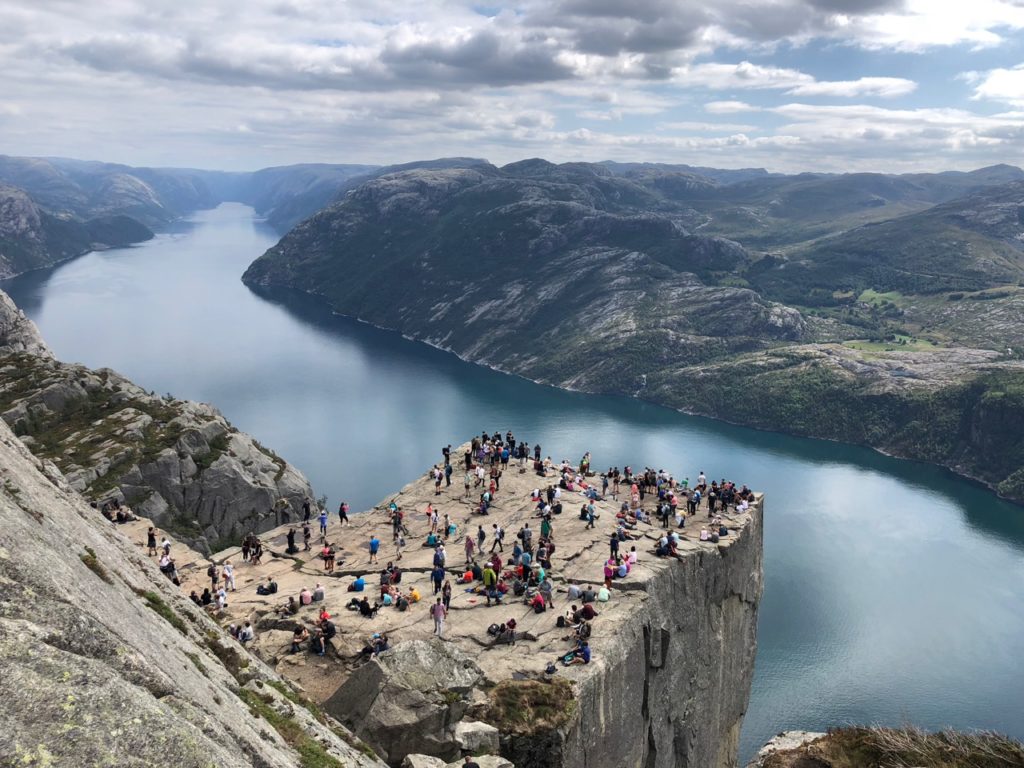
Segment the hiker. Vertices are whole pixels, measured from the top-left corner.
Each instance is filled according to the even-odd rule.
[[[304,626],[299,626],[294,629],[290,653],[298,653],[301,649],[301,644],[310,638],[308,630]]]
[[[225,586],[232,592],[236,591],[234,569],[230,561],[231,560],[225,560],[223,567],[222,576]]]
[[[452,586],[450,580],[445,580],[441,591],[442,601],[446,609],[449,610],[452,596]]]
[[[319,518],[320,532],[321,539],[325,539],[327,531],[328,523],[328,517],[326,509],[321,509],[319,514]]]
[[[249,621],[246,621],[244,627],[240,632],[238,638],[239,643],[243,645],[254,640],[254,631]]]
[[[378,563],[378,553],[380,542],[374,533],[371,537],[368,548],[369,550],[369,563]]]
[[[433,592],[436,596],[441,591],[443,582],[445,577],[445,571],[443,567],[439,565],[435,565],[431,572],[431,579],[433,583]]]
[[[349,506],[346,501],[342,501],[339,507],[338,513],[339,517],[339,524],[344,525],[348,524],[349,525],[351,524],[348,516]]]
[[[286,554],[294,554],[298,552],[298,549],[295,542],[296,538],[296,531],[294,527],[288,529],[287,538],[287,543]]]
[[[147,548],[149,556],[157,556],[157,550],[156,531],[154,527],[150,526],[147,532]]]
[[[437,598],[436,602],[430,608],[430,613],[434,623],[434,633],[439,637],[443,637],[444,622],[448,612],[447,608],[443,604],[441,598]]]
[[[583,640],[578,648],[573,651],[571,657],[563,661],[566,666],[578,664],[589,664],[591,660],[591,652],[588,641]]]
[[[503,552],[504,529],[496,523],[492,525],[494,530],[492,537],[492,542],[491,553],[494,553],[496,547],[499,551]]]
[[[302,504],[303,518],[303,522],[309,522],[311,515],[311,509],[312,507],[310,498],[307,495],[303,500]]]
[[[311,530],[310,526],[308,522],[303,522],[303,529],[304,551],[311,551],[311,546],[310,544],[311,540]]]

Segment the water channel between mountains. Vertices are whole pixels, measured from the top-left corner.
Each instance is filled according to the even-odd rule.
[[[760,612],[757,669],[740,747],[744,762],[768,737],[788,728],[818,730],[851,722],[989,728],[1024,737],[1024,511],[938,468],[886,458],[866,449],[743,429],[624,399],[567,393],[473,366],[446,353],[332,314],[308,301],[271,301],[254,295],[239,280],[246,266],[277,239],[243,205],[224,204],[139,247],[100,252],[10,281],[4,287],[35,322],[60,359],[114,368],[149,389],[214,403],[234,422],[301,468],[334,510],[343,498],[356,510],[374,504],[440,458],[440,447],[479,432],[510,429],[553,457],[575,461],[588,449],[598,470],[610,465],[664,468],[680,476],[727,477],[765,492],[765,592]]]

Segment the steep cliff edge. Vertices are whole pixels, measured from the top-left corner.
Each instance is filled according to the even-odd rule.
[[[0,763],[5,765],[71,767],[96,765],[267,768],[381,768],[382,764],[359,749],[357,740],[340,725],[298,704],[299,694],[227,636],[198,608],[182,597],[137,546],[131,544],[72,490],[52,464],[33,457],[5,424],[0,424],[0,639]]]
[[[245,433],[238,431],[212,406],[153,395],[110,369],[96,370],[55,360],[32,325],[5,294],[0,295],[0,416],[38,457],[51,460],[62,470],[72,488],[99,502],[111,497],[126,501],[136,511],[208,552],[251,531],[262,531],[280,524],[313,493],[308,482],[299,471]]]
[[[663,528],[642,522],[620,546],[624,555],[635,545],[639,560],[625,578],[613,580],[610,601],[598,604],[590,640],[594,656],[589,665],[564,667],[557,662],[573,645],[556,620],[569,608],[569,583],[600,585],[619,502],[610,498],[596,502],[597,527],[589,530],[577,514],[584,497],[575,491],[562,491],[563,513],[552,520],[555,548],[547,574],[554,586],[553,609],[537,615],[509,592],[500,608],[486,605],[485,597],[461,582],[465,535],[475,539],[478,525],[486,530],[481,562],[493,544],[493,523],[507,530],[503,558],[509,558],[516,530],[525,525],[540,528],[530,490],[558,481],[550,467],[547,480],[512,466],[504,473],[489,516],[474,515],[475,503],[456,481],[436,495],[430,477],[419,478],[346,527],[331,519],[326,536],[336,550],[337,566],[328,574],[315,551],[285,554],[287,525],[262,537],[275,556],[260,566],[241,566],[246,582],[233,596],[222,622],[252,618],[259,632],[253,650],[285,676],[293,679],[395,767],[409,754],[422,753],[450,761],[458,756],[465,729],[480,729],[519,767],[538,768],[715,768],[735,765],[740,724],[747,705],[754,668],[757,610],[762,588],[762,498],[746,512],[731,510],[723,518],[730,532],[717,543],[699,540],[701,523],[707,520],[706,504],[680,533],[679,557],[656,557],[653,550]],[[447,573],[454,586],[444,642],[436,641],[426,605],[432,602],[430,574],[433,549],[422,545],[431,525],[423,513],[428,503],[458,528],[448,541]],[[371,603],[379,599],[376,585],[384,562],[394,560],[402,567],[401,592],[408,595],[415,588],[424,600],[404,611],[389,606],[370,619],[346,608],[353,595],[344,588],[362,575]],[[328,657],[287,652],[296,626],[314,631],[320,610],[329,610],[337,631]],[[281,619],[281,603],[318,582],[325,584],[325,598]],[[393,549],[388,510],[392,502],[405,512],[407,546],[399,562]],[[392,649],[377,660],[360,655],[372,631],[389,635]],[[487,633],[489,625],[517,620],[518,643],[509,646]],[[380,565],[368,563],[366,546],[372,535],[381,540]],[[279,586],[277,595],[257,595],[256,585],[272,579]],[[182,589],[203,588],[202,572],[190,572]],[[237,548],[215,554],[214,560],[238,562]],[[557,673],[545,675],[547,663],[556,662]]]

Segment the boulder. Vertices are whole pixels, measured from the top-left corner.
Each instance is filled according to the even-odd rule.
[[[454,760],[461,751],[452,726],[460,720],[466,710],[465,695],[484,678],[481,669],[458,647],[435,638],[430,640],[412,640],[401,643],[355,670],[325,704],[325,709],[343,722],[349,723],[358,736],[366,741],[393,765],[398,765],[408,755],[417,753]]]
[[[459,721],[454,728],[454,737],[456,742],[462,750],[475,754],[483,752],[496,753],[499,748],[499,733],[498,729],[487,723],[476,721]]]
[[[481,768],[515,768],[515,765],[510,761],[500,756],[492,755],[481,755],[473,758]],[[446,764],[445,768],[461,768],[465,765],[463,759]]]
[[[401,764],[402,768],[447,768],[447,763],[443,760],[439,758],[420,754],[411,754],[405,756]]]

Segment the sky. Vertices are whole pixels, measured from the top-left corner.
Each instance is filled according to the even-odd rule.
[[[529,0],[502,2],[339,0],[250,0],[238,2],[171,0],[0,0],[0,154],[73,157],[147,165],[243,170],[301,162],[395,163],[446,156],[484,157],[499,165],[532,156],[561,161],[645,161],[728,167],[763,167],[777,172],[966,170],[996,163],[1024,164],[1024,0]]]

